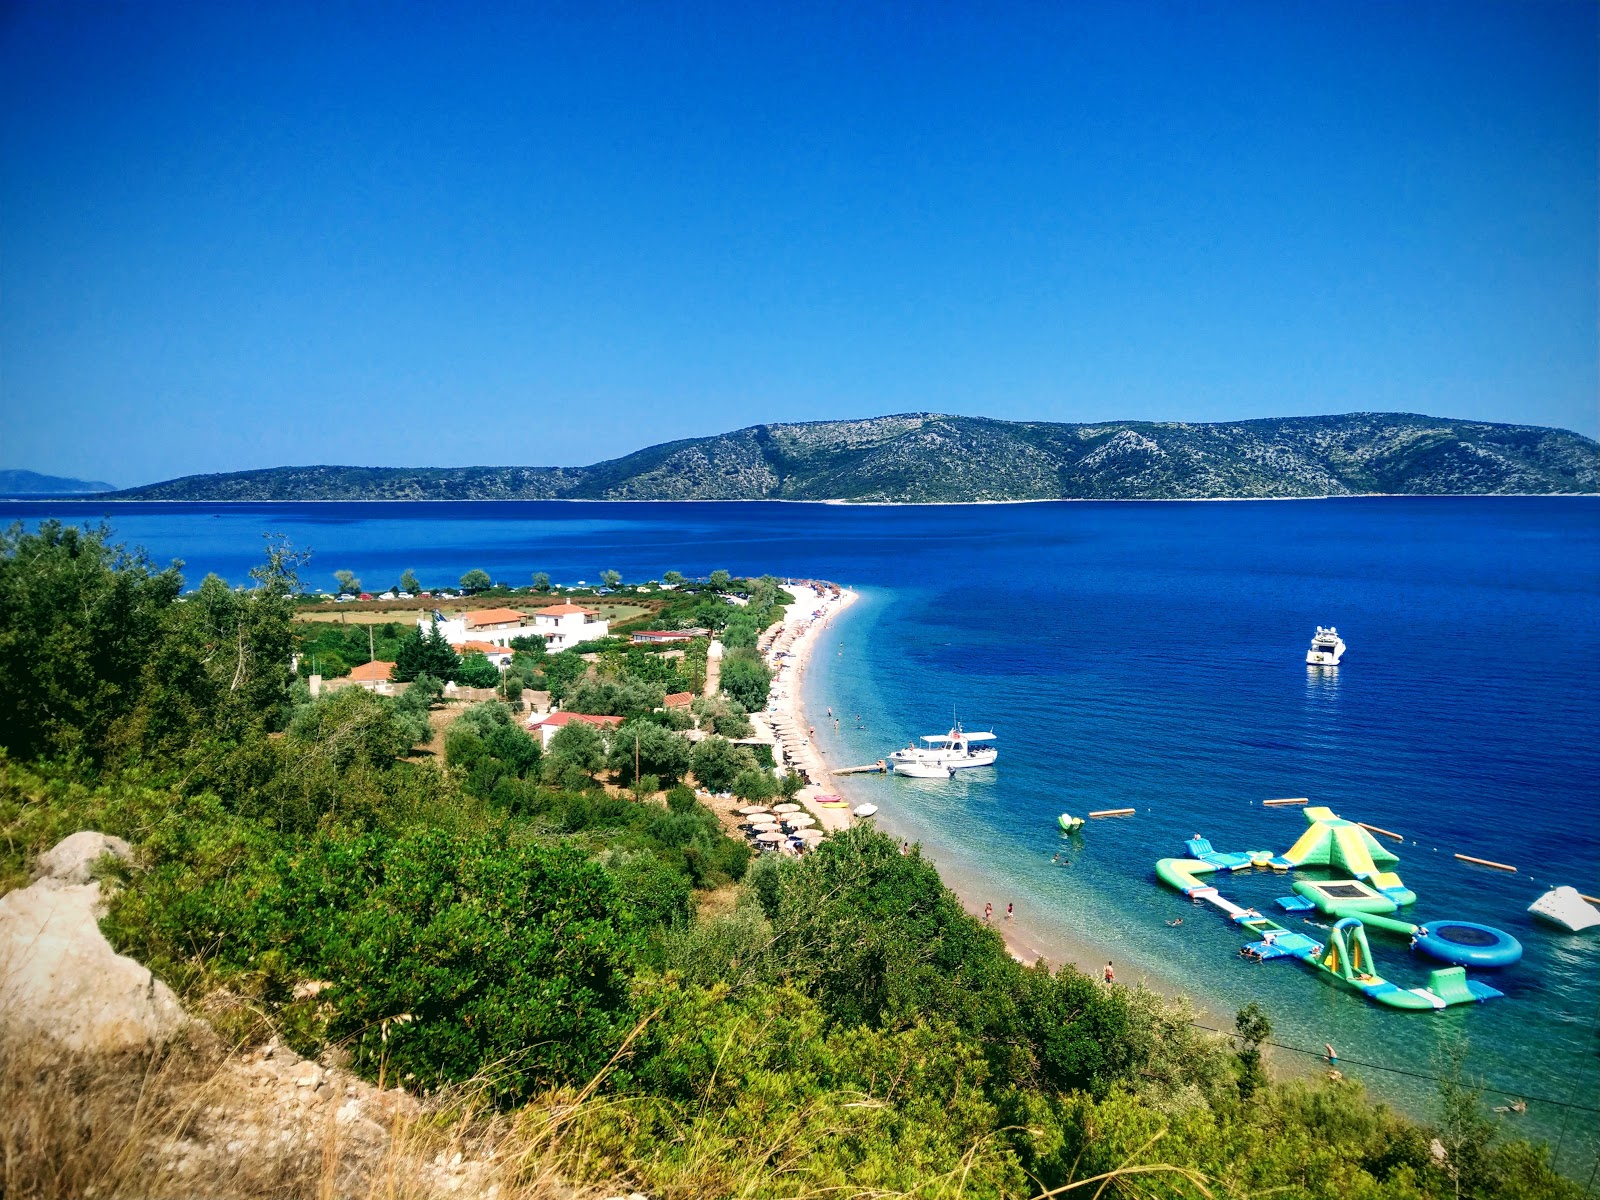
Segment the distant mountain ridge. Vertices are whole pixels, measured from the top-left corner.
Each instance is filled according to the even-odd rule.
[[[108,483],[47,475],[27,470],[13,469],[0,469],[0,495],[55,495],[100,493],[116,491],[115,486]]]
[[[191,501],[574,499],[601,500],[725,500],[756,499],[916,503],[1074,499],[1284,498],[1368,494],[1576,494],[1600,492],[1600,443],[1567,430],[1388,413],[1262,419],[1216,423],[1150,422],[1050,423],[916,413],[857,420],[758,425],[721,435],[664,443],[591,466],[419,468],[307,466],[191,476],[113,493],[114,499]]]

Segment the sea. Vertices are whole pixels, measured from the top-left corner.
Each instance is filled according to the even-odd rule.
[[[999,763],[943,782],[866,775],[837,781],[892,834],[918,842],[975,912],[990,902],[1016,944],[1094,969],[1112,960],[1118,980],[1191,997],[1200,1024],[1226,1029],[1240,1006],[1257,1001],[1273,1024],[1271,1059],[1285,1072],[1323,1072],[1329,1044],[1341,1071],[1390,1104],[1424,1119],[1436,1112],[1437,1078],[1461,1070],[1507,1130],[1547,1142],[1566,1174],[1592,1179],[1600,1144],[1600,929],[1574,935],[1534,922],[1526,906],[1554,885],[1600,894],[1600,499],[1500,497],[1224,502],[1085,502],[911,507],[776,503],[400,502],[212,505],[42,501],[0,503],[11,519],[105,523],[160,562],[180,558],[191,584],[210,571],[241,583],[272,533],[313,552],[304,580],[333,589],[333,570],[350,569],[374,589],[413,569],[427,587],[449,586],[471,567],[518,585],[540,570],[570,584],[616,568],[628,581],[713,571],[833,579],[862,596],[823,632],[804,686],[818,741],[838,765],[864,764],[955,722],[998,735]],[[1214,907],[1192,904],[1156,881],[1153,865],[1199,832],[1223,850],[1286,850],[1304,827],[1303,809],[1262,803],[1296,796],[1399,834],[1397,871],[1419,898],[1405,916],[1482,922],[1513,934],[1526,950],[1516,967],[1480,973],[1505,999],[1433,1013],[1380,1009],[1290,959],[1256,964],[1238,956],[1244,940]],[[1290,880],[1264,870],[1219,877],[1223,895],[1272,914]],[[1424,983],[1429,966],[1397,939],[1373,935],[1379,970],[1405,987]],[[1307,668],[1303,655],[1317,625],[1336,625],[1349,648],[1339,669]],[[1134,808],[1062,835],[1058,814]],[[1467,864],[1457,853],[1515,866],[1514,873]]]

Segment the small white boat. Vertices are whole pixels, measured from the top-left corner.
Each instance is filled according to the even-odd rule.
[[[1531,914],[1571,932],[1579,932],[1600,924],[1600,913],[1572,886],[1562,886],[1548,891],[1532,904],[1527,911]]]
[[[858,818],[867,818],[875,815],[878,811],[877,806],[870,804],[863,804],[853,810],[853,815]]]
[[[912,761],[894,763],[894,774],[915,778],[933,778],[948,779],[954,776],[955,768],[945,763]]]
[[[920,747],[913,743],[890,754],[888,759],[895,773],[920,778],[948,778],[957,770],[991,765],[997,760],[998,750],[992,744],[997,738],[993,732],[966,733],[958,721],[947,734],[923,736]]]
[[[1336,627],[1318,627],[1306,655],[1306,665],[1321,666],[1338,666],[1347,646],[1339,636]]]

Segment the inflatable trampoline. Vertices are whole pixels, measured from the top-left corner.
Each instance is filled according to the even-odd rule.
[[[1510,966],[1520,960],[1523,950],[1519,942],[1508,933],[1491,927],[1470,922],[1448,920],[1433,922],[1420,926],[1414,936],[1413,947],[1439,960],[1463,966],[1492,967]]]

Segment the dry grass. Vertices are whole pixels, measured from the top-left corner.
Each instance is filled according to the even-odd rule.
[[[512,1120],[485,1113],[470,1088],[394,1115],[385,1123],[342,1120],[336,1102],[288,1113],[249,1072],[249,1057],[188,1043],[153,1052],[110,1056],[63,1053],[39,1042],[0,1042],[0,1195],[10,1200],[79,1200],[90,1197],[162,1197],[174,1200],[332,1199],[399,1200],[494,1196],[498,1200],[576,1200],[618,1192],[571,1188],[564,1183],[559,1137],[515,1131]]]
[[[382,1122],[350,1116],[341,1091],[322,1105],[285,1103],[283,1088],[262,1087],[262,1057],[190,1042],[149,1053],[97,1056],[61,1053],[38,1043],[0,1042],[0,1195],[10,1200],[164,1197],[173,1200],[444,1200],[591,1200],[632,1192],[634,1183],[614,1178],[601,1188],[568,1183],[594,1171],[596,1161],[581,1129],[591,1117],[605,1118],[615,1103],[595,1094],[605,1072],[580,1091],[560,1094],[514,1113],[496,1114],[483,1103],[481,1090],[466,1086],[421,1105],[403,1097]],[[652,1180],[651,1194],[673,1200],[704,1196],[773,1195],[951,1200],[968,1195],[967,1174],[982,1146],[975,1146],[954,1170],[899,1193],[844,1185],[810,1189],[784,1166],[808,1136],[801,1106],[779,1117],[761,1144],[731,1144],[712,1127],[691,1133],[696,1152],[639,1166]],[[1070,1195],[1104,1195],[1108,1185],[1120,1184],[1136,1193],[1209,1197],[1205,1181],[1192,1170],[1133,1162],[1152,1146],[1148,1143],[1121,1168],[1042,1193],[1037,1200]],[[330,1077],[370,1100],[393,1096],[333,1072]]]

